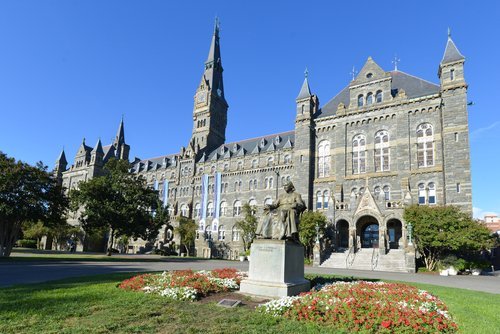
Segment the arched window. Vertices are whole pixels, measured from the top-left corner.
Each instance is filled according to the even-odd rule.
[[[243,168],[243,162],[242,161],[238,161],[237,165],[237,169],[240,170],[244,169]]]
[[[323,200],[322,192],[320,191],[319,190],[316,194],[317,202],[316,200],[317,205],[316,203],[316,209],[320,209],[322,208]]]
[[[225,163],[223,169],[223,171],[227,172],[228,170],[229,172],[229,164],[227,163]]]
[[[358,194],[357,188],[353,187],[355,188],[352,188],[351,193],[351,197],[356,197]]]
[[[234,202],[233,209],[233,216],[237,217],[241,215],[241,211],[242,207],[241,201],[238,200]]]
[[[258,167],[258,163],[257,159],[253,159],[255,160],[252,160],[252,168],[257,168]]]
[[[271,205],[273,201],[272,202],[272,198],[268,197],[264,200],[264,205]]]
[[[428,203],[431,204],[436,204],[436,190],[435,183],[432,182],[428,184]]]
[[[358,107],[359,107],[363,106],[364,102],[364,98],[362,94],[358,95]]]
[[[384,186],[383,190],[384,192],[384,199],[387,201],[391,200],[390,199],[390,187],[388,186]]]
[[[367,105],[369,105],[373,104],[373,95],[371,92],[367,94]]]
[[[233,226],[232,231],[232,241],[239,241],[240,239],[240,230],[235,226]]]
[[[209,217],[213,217],[214,215],[214,204],[211,202],[209,202],[207,206],[207,214]]]
[[[325,140],[324,140],[319,143],[318,148],[318,177],[325,177],[329,176],[330,168],[330,145],[329,141]]]
[[[220,204],[220,215],[222,216],[226,216],[227,214],[227,203],[224,201],[223,200]]]
[[[254,199],[250,199],[249,204],[251,207],[256,207],[257,205],[257,201]]]
[[[267,160],[267,166],[269,167],[273,165],[274,158],[273,157],[269,157]]]
[[[365,173],[366,169],[366,140],[364,135],[358,135],[353,138],[352,148],[353,152],[352,154],[353,174]]]
[[[380,90],[379,89],[376,93],[375,100],[376,98],[376,103],[378,103],[382,102],[382,91]]]
[[[257,180],[258,179],[254,179],[253,182],[253,186],[255,191],[257,188],[257,183],[258,185]]]
[[[323,209],[327,209],[329,204],[329,199],[330,197],[328,189],[327,191],[326,189],[323,193]]]
[[[389,135],[387,131],[383,130],[384,131],[378,131],[375,135],[375,144],[374,161],[375,171],[387,171],[390,169],[389,160],[390,156],[389,147]]]
[[[195,206],[195,216],[199,218],[200,216],[201,218],[201,207],[200,203],[196,203]]]
[[[225,229],[224,225],[220,225],[218,231],[218,240],[221,241],[225,240]]]
[[[418,167],[426,167],[434,165],[434,144],[433,129],[432,125],[428,123],[425,123],[418,126],[417,131],[417,157]]]
[[[377,185],[374,189],[374,194],[376,198],[377,199],[378,199],[381,191],[381,188],[378,186]]]
[[[426,204],[426,194],[425,185],[422,183],[421,182],[418,186],[418,204]]]
[[[188,217],[189,212],[189,208],[186,204],[182,204],[181,207],[181,215],[185,217]]]
[[[284,162],[285,164],[289,164],[291,161],[291,156],[289,155],[285,155],[284,158]]]

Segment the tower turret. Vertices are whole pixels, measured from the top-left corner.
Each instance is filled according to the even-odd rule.
[[[219,21],[216,19],[214,30],[208,56],[205,63],[204,72],[194,97],[193,124],[193,131],[189,146],[193,147],[196,153],[207,150],[211,150],[221,145],[225,142],[225,133],[227,122],[227,113],[228,105],[225,99],[223,80],[223,70],[221,58],[219,39]]]
[[[53,174],[57,179],[59,183],[62,183],[62,173],[67,170],[66,169],[68,163],[65,155],[64,148],[57,159],[55,165],[53,172]]]
[[[296,106],[295,133],[294,156],[295,176],[293,181],[296,188],[299,193],[303,194],[305,203],[310,210],[313,206],[313,198],[312,193],[313,189],[315,157],[314,158],[315,138],[315,131],[313,117],[318,110],[319,104],[319,99],[311,93],[308,81],[308,72],[306,69],[304,81],[296,100]]]
[[[117,134],[114,141],[112,145],[114,146],[115,150],[115,155],[117,159],[119,159],[128,160],[129,156],[130,146],[125,143],[125,139],[124,122],[123,117],[122,117]]]

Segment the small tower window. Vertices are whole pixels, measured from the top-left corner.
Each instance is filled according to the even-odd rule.
[[[364,102],[363,100],[363,96],[362,94],[358,96],[358,107],[359,107],[363,106]]]
[[[456,70],[452,69],[450,71],[450,80],[454,80],[455,78],[455,71]]]
[[[382,102],[382,91],[380,90],[376,92],[376,103],[378,103]]]
[[[366,78],[370,79],[371,77],[372,79],[373,75],[372,73],[368,73],[366,76]]]

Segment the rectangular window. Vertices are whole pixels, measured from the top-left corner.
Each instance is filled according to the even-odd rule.
[[[458,134],[456,131],[454,135],[455,135],[455,142],[458,142]]]
[[[457,193],[460,193],[461,191],[461,184],[459,183],[456,184],[456,189]]]

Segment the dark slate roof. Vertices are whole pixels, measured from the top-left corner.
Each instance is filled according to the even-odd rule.
[[[308,83],[307,76],[304,80],[303,84],[299,93],[299,94],[296,99],[298,100],[310,97],[311,95],[310,88]]]
[[[441,64],[448,63],[465,59],[465,58],[460,52],[457,48],[450,36],[449,36],[446,46],[445,51],[443,57],[441,61]]]
[[[391,84],[391,93],[394,97],[402,88],[405,91],[406,95],[410,99],[434,94],[438,93],[440,89],[440,86],[425,80],[400,71],[389,71],[392,79]],[[325,104],[317,114],[316,118],[331,116],[335,115],[339,103],[344,103],[347,109],[350,102],[349,86],[347,86],[332,99]]]
[[[57,162],[59,162],[63,164],[67,164],[67,160],[65,155],[64,148],[61,152],[60,156],[58,157]]]
[[[157,169],[162,167],[165,168],[173,165],[173,161],[178,162],[178,154],[171,154],[137,161],[132,165],[131,171],[136,173],[144,170],[145,167],[148,166],[148,170],[153,169]]]
[[[220,158],[228,157],[227,152],[230,152],[230,156],[241,156],[244,154],[253,154],[259,152],[265,152],[279,150],[285,148],[293,147],[294,139],[294,130],[275,134],[273,134],[254,138],[236,142],[227,143],[220,146],[216,149],[206,155],[206,161],[211,160],[215,157]]]

